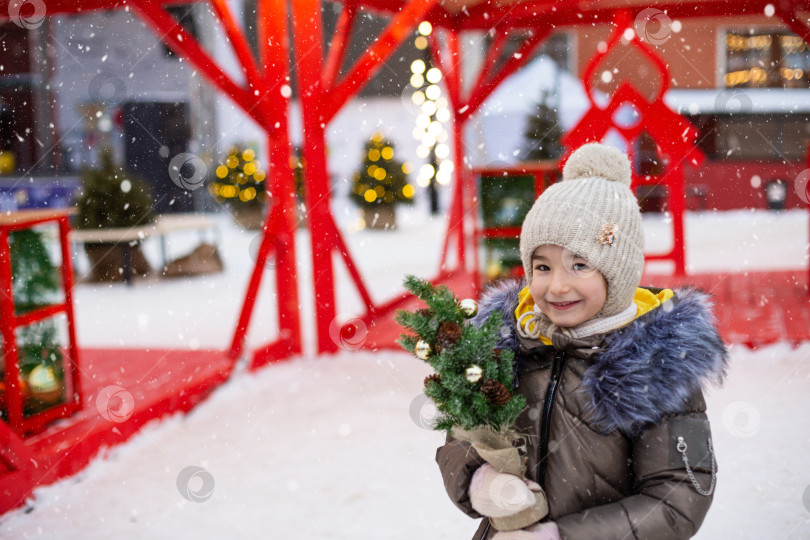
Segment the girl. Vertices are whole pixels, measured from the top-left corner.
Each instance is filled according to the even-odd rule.
[[[473,324],[481,325],[495,310],[502,312],[503,322],[499,347],[515,350],[517,390],[526,397],[528,405],[516,422],[527,447],[527,480],[500,473],[484,462],[468,443],[450,439],[436,453],[448,494],[456,505],[473,518],[484,518],[473,540],[683,539],[695,535],[709,509],[715,484],[716,465],[702,389],[709,383],[721,384],[727,361],[726,350],[715,328],[708,296],[693,289],[671,290],[639,287],[644,264],[640,211],[631,187],[630,165],[624,153],[602,144],[586,144],[571,155],[563,170],[563,180],[547,189],[535,202],[521,226],[520,249],[527,287],[512,281],[485,292]],[[542,521],[518,531],[497,532],[487,518],[508,516],[531,505],[536,482],[545,490],[550,511]]]

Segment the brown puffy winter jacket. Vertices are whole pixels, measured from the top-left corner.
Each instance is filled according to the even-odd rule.
[[[521,285],[515,281],[489,291],[481,300],[479,314],[472,322],[480,325],[494,310],[502,311],[504,325],[498,346],[515,350],[519,392],[527,398],[528,407],[517,420],[517,427],[527,435],[527,477],[543,485],[550,505],[547,519],[556,522],[563,540],[597,539],[604,540],[689,539],[700,527],[712,501],[714,457],[701,387],[708,382],[721,383],[728,356],[715,328],[707,295],[694,290],[681,290],[670,300],[613,333],[580,340],[564,340],[548,346],[517,337],[514,314]],[[467,443],[450,439],[435,455],[450,499],[473,519],[482,517],[470,505],[468,490],[471,476],[483,461]],[[492,538],[496,532],[484,518],[473,540]],[[691,477],[678,447],[685,450]]]

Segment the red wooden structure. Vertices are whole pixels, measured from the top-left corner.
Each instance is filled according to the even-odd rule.
[[[0,305],[0,331],[2,335],[2,351],[5,373],[3,398],[9,426],[18,436],[40,431],[54,419],[68,417],[82,406],[81,382],[79,375],[79,362],[72,297],[73,283],[71,243],[68,238],[70,210],[28,210],[0,216]],[[66,390],[61,403],[31,415],[24,415],[17,337],[15,332],[18,328],[34,324],[61,315],[66,315],[68,343],[65,352],[67,357],[63,363]],[[58,225],[61,254],[61,275],[64,298],[62,302],[41,307],[19,314],[13,298],[12,269],[9,234],[14,231],[33,228],[46,224]]]
[[[436,282],[450,284],[459,295],[473,295],[477,284],[475,188],[465,164],[463,133],[466,124],[497,86],[526,63],[553,30],[580,25],[617,23],[616,30],[651,6],[674,18],[760,14],[770,5],[776,16],[807,41],[810,37],[806,14],[810,9],[810,0],[656,0],[640,3],[567,0],[536,0],[492,2],[481,0],[345,0],[336,30],[325,47],[320,0],[258,0],[259,55],[253,55],[243,30],[225,0],[207,1],[232,46],[246,81],[238,84],[164,8],[187,0],[129,0],[125,5],[149,25],[157,36],[267,131],[269,191],[274,194],[294,194],[294,178],[288,162],[292,153],[288,125],[291,91],[290,45],[294,55],[297,86],[302,106],[307,209],[312,231],[312,259],[318,353],[335,352],[339,347],[328,332],[337,315],[333,253],[344,263],[367,311],[359,318],[374,331],[362,345],[366,347],[390,347],[398,331],[390,321],[394,307],[407,307],[414,301],[404,295],[381,303],[373,300],[331,214],[325,137],[330,121],[373,75],[422,20],[430,21],[436,30],[430,36],[434,63],[441,69],[453,112],[454,189]],[[216,352],[187,352],[182,360],[195,369],[196,378],[183,387],[180,381],[166,381],[151,399],[135,400],[139,408],[131,416],[141,422],[169,411],[188,408],[228,376],[236,359],[244,353],[244,341],[269,256],[273,257],[279,327],[277,339],[252,353],[252,368],[302,352],[300,311],[295,256],[295,210],[292,197],[272,197],[264,226],[264,233],[227,356]],[[26,481],[16,484],[3,475],[0,493],[0,512],[20,504],[32,486],[57,479],[84,466],[102,441],[122,441],[136,429],[137,423],[101,427],[96,413],[94,419],[74,417],[70,434],[55,428],[24,444],[0,423],[0,440],[5,444],[7,470],[19,472]],[[352,29],[367,9],[390,17],[389,24],[353,66],[343,67]],[[484,58],[471,82],[464,80],[462,37],[465,31],[486,32],[491,38]],[[124,7],[120,0],[44,0],[45,12],[40,16]],[[613,99],[633,101],[642,113],[654,115],[662,110],[656,102],[644,102],[627,87]],[[567,141],[572,145],[599,138],[595,120]],[[664,123],[679,120],[669,115],[649,120],[666,132]],[[669,157],[688,155],[691,148],[674,145]],[[9,16],[11,0],[0,0],[0,18]],[[151,362],[164,353],[153,351],[136,356]],[[42,460],[48,470],[33,472],[32,460]],[[676,187],[680,176],[676,170],[666,181]],[[507,53],[509,41],[520,41],[517,51]],[[135,373],[125,379],[136,386],[142,383]],[[39,3],[28,3],[22,8],[37,11]],[[683,196],[673,188],[673,202]],[[112,369],[99,361],[98,370]]]

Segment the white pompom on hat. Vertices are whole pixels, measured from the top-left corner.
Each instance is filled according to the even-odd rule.
[[[606,302],[595,318],[608,317],[624,310],[632,303],[635,291],[640,282],[644,264],[641,216],[637,200],[631,189],[631,170],[629,161],[624,153],[612,147],[597,143],[589,143],[572,152],[563,169],[563,180],[552,185],[536,200],[523,222],[520,239],[520,253],[526,276],[527,284],[531,284],[532,270],[532,255],[537,247],[547,244],[561,246],[584,258],[604,276],[608,286]]]

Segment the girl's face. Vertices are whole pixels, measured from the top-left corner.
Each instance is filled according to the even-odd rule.
[[[606,301],[607,287],[604,277],[583,258],[562,247],[553,245],[541,245],[534,251],[532,259],[532,276],[530,291],[536,305],[555,325],[563,327],[573,327],[591,319],[600,311]]]

